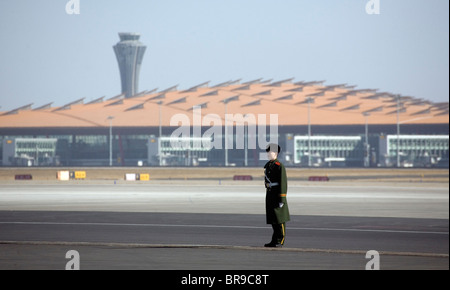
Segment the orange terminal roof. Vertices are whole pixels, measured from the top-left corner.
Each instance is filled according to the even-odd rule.
[[[296,126],[308,124],[308,100],[310,100],[310,119],[312,125],[364,125],[366,121],[365,113],[369,124],[397,124],[397,98],[394,94],[377,92],[377,90],[358,90],[344,84],[327,86],[321,82],[294,82],[290,80],[275,82],[257,80],[248,83],[228,82],[210,87],[207,82],[186,90],[178,90],[174,87],[163,91],[144,92],[134,97],[126,99],[120,96],[105,100],[103,97],[85,104],[81,99],[61,107],[51,107],[50,104],[35,108],[29,105],[7,112],[0,112],[0,128],[70,128],[109,127],[109,116],[114,117],[113,122],[114,127],[159,127],[159,109],[161,109],[161,126],[168,127],[176,114],[182,114],[188,117],[192,126],[195,106],[201,106],[201,117],[212,114],[224,124],[225,105],[226,99],[233,99],[226,104],[227,114],[252,114],[258,121],[258,114],[266,114],[266,123],[269,123],[269,114],[278,114],[278,126]],[[449,124],[449,103],[436,103],[411,97],[399,96],[400,111],[399,118],[401,124]],[[212,125],[203,124],[206,128]],[[179,127],[179,123],[172,125]]]

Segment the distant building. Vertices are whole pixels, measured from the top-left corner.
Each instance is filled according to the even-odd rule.
[[[0,166],[42,166],[47,165],[82,166],[262,166],[266,161],[265,147],[269,143],[278,142],[283,149],[280,157],[286,166],[313,167],[327,166],[334,167],[418,166],[423,167],[433,166],[448,167],[449,102],[435,103],[427,100],[381,92],[376,89],[355,89],[355,86],[344,84],[324,85],[325,81],[293,82],[293,78],[275,81],[259,79],[249,81],[231,80],[210,86],[209,81],[181,90],[174,86],[161,90],[138,91],[140,69],[146,48],[139,40],[140,35],[136,33],[119,33],[120,41],[113,47],[118,61],[121,79],[121,94],[107,99],[101,97],[85,103],[83,98],[55,108],[49,103],[34,108],[29,104],[0,114]]]
[[[119,33],[120,41],[113,47],[116,55],[120,71],[122,92],[126,98],[132,97],[138,93],[139,77],[140,69],[146,48],[141,42],[139,42],[140,35],[136,33]]]
[[[383,93],[376,90],[355,90],[353,86],[341,85],[326,85],[322,82],[292,82],[292,79],[280,81],[265,81],[261,79],[247,82],[233,81],[211,85],[207,81],[191,88],[178,90],[176,85],[167,89],[146,91],[132,98],[126,98],[122,95],[108,99],[100,98],[84,103],[83,98],[56,108],[49,105],[33,107],[28,105],[6,112],[0,112],[0,140],[6,141],[19,138],[44,139],[56,139],[55,158],[64,166],[108,166],[111,155],[113,166],[220,166],[263,166],[265,162],[262,158],[267,141],[277,141],[283,148],[280,158],[289,166],[307,167],[312,166],[347,166],[358,167],[397,166],[397,153],[400,157],[400,166],[426,167],[431,166],[448,167],[449,104]],[[10,159],[3,156],[3,166],[11,166]],[[28,156],[36,152],[36,146],[31,143],[31,151]],[[398,131],[400,150],[396,149]],[[276,127],[269,126],[276,121]],[[40,161],[33,165],[43,165]]]
[[[306,167],[319,167],[326,166],[330,167],[361,166],[364,159],[364,148],[361,136],[330,136],[297,136],[288,139],[286,147],[294,149],[289,152],[293,152],[293,161],[295,165]],[[293,141],[293,144],[288,144]]]
[[[211,150],[211,139],[209,138],[195,137],[185,138],[164,137],[160,138],[150,138],[148,145],[148,165],[153,166],[200,166],[208,163]]]
[[[397,162],[397,153],[399,157],[398,159],[401,167],[448,167],[449,145],[449,135],[439,135],[380,135],[379,142],[380,166],[387,167],[395,166]]]
[[[3,140],[2,153],[2,164],[5,166],[55,166],[59,165],[56,155],[56,149],[57,139],[51,138],[7,138]]]

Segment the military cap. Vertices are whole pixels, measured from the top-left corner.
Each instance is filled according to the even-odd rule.
[[[280,153],[281,149],[281,147],[277,144],[273,143],[269,143],[271,144],[268,144],[266,148],[266,152],[276,152]]]

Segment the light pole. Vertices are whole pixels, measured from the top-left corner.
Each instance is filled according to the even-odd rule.
[[[115,118],[112,116],[108,116],[107,120],[109,120],[109,165],[111,168],[112,164],[112,120]]]
[[[224,142],[225,158],[225,165],[227,168],[228,164],[228,134],[227,117],[227,105],[228,101],[224,101],[225,111],[225,126],[224,130],[225,138]]]
[[[162,144],[161,137],[162,139],[162,118],[161,107],[163,103],[164,102],[160,101],[158,102],[159,110],[159,133],[158,148],[159,162],[159,166],[161,166],[162,158],[162,152],[161,148]]]
[[[310,167],[312,166],[311,159],[311,111],[311,103],[314,103],[314,98],[310,97],[307,97],[306,100],[308,104],[308,167]]]
[[[396,95],[397,109],[397,149],[396,153],[397,157],[397,166],[399,169],[400,165],[400,148],[399,150],[400,144],[400,122],[399,118],[400,110],[400,95]]]
[[[244,149],[245,153],[244,160],[244,166],[247,167],[248,165],[248,122],[243,121],[245,122],[243,123],[244,127]],[[244,119],[246,119],[248,116],[248,114],[245,114],[244,117]],[[247,123],[247,125],[245,124]]]
[[[224,103],[225,107],[225,138],[224,142],[225,148],[225,165],[226,167],[229,166],[228,159],[228,135],[227,116],[227,104],[232,101],[236,101],[239,99],[239,95],[231,97],[230,97],[221,101]]]
[[[365,135],[364,154],[364,167],[369,167],[369,160],[370,150],[368,138],[368,118],[370,115],[369,113],[365,112],[363,114],[365,118]]]

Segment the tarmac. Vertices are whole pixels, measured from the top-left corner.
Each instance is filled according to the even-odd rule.
[[[0,181],[0,269],[64,269],[69,260],[64,255],[74,249],[80,253],[81,269],[214,270],[244,270],[251,271],[274,270],[364,270],[369,261],[365,254],[370,250],[377,250],[381,255],[381,269],[448,270],[448,243],[449,191],[448,183],[429,180],[426,174],[411,179],[410,172],[397,181],[395,177],[382,181],[372,178],[331,180],[327,182],[309,182],[302,178],[294,179],[289,183],[288,200],[293,221],[288,224],[288,244],[282,249],[266,249],[261,246],[271,234],[270,226],[264,223],[264,189],[260,180],[246,181],[233,181],[230,177],[197,179],[192,177],[129,182],[122,179],[94,179],[62,181],[39,179],[15,181],[9,179]],[[445,175],[445,170],[432,175]]]

